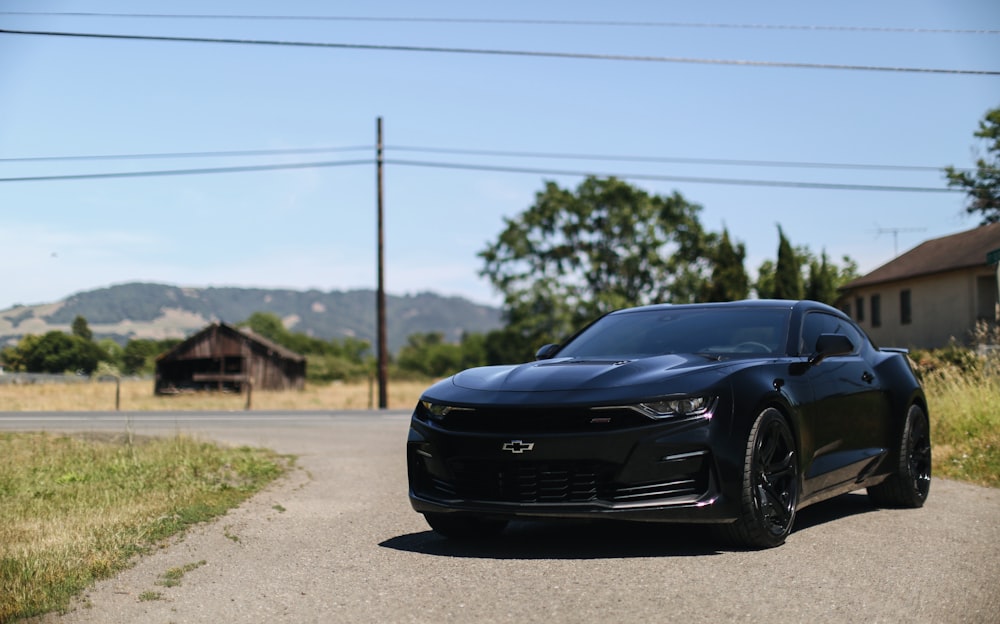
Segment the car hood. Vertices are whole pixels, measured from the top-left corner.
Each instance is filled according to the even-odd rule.
[[[451,380],[454,385],[469,390],[511,392],[557,392],[564,391],[608,389],[639,385],[663,380],[665,376],[672,377],[703,371],[733,366],[733,361],[721,362],[696,355],[671,354],[667,355],[634,359],[559,358],[511,366],[493,366],[470,369],[456,374]]]

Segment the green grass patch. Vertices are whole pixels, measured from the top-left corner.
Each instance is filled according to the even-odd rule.
[[[956,479],[993,487],[1000,487],[1000,371],[996,363],[963,369],[956,367],[944,367],[924,375],[924,384],[930,411],[934,475]]]
[[[202,560],[196,563],[190,563],[180,567],[171,568],[161,574],[155,585],[166,587],[174,587],[180,585],[181,581],[185,574],[206,564],[206,560]]]
[[[71,598],[96,580],[107,577],[129,566],[136,555],[148,552],[154,544],[195,524],[224,514],[283,473],[291,460],[264,449],[222,447],[183,436],[132,440],[125,436],[77,436],[40,433],[0,433],[0,606],[0,623],[66,608]]]

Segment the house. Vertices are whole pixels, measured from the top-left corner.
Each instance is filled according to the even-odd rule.
[[[248,384],[254,389],[277,390],[304,388],[306,361],[304,357],[256,334],[224,323],[214,323],[157,358],[154,393],[167,394],[188,390],[213,390],[241,392],[248,389]]]
[[[1000,271],[995,258],[1000,252],[1000,222],[959,233],[927,241],[869,273],[844,285],[840,290],[839,307],[857,321],[878,345],[928,349],[946,346],[952,339],[966,344],[977,321],[997,322],[1000,318],[998,307],[998,286]]]

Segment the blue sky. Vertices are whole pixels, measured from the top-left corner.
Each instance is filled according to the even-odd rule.
[[[976,154],[973,133],[986,110],[1000,105],[1000,75],[773,67],[402,51],[97,39],[0,34],[0,178],[363,160],[360,165],[208,175],[0,182],[0,308],[53,301],[83,290],[132,281],[153,281],[186,286],[241,286],[336,290],[375,287],[376,246],[374,142],[377,117],[383,117],[387,159],[618,174],[944,188],[943,174],[936,170],[843,169],[495,156],[405,150],[411,148],[695,159],[940,167],[973,165]],[[97,1],[1,0],[0,29],[573,53],[816,64],[1000,71],[1000,3],[991,1],[775,2],[412,2]],[[776,256],[779,223],[792,243],[838,258],[849,254],[866,273],[922,241],[975,227],[959,193],[826,190],[634,179],[630,181],[653,194],[678,193],[703,207],[702,224],[746,244],[748,271]],[[479,252],[513,217],[530,206],[547,178],[574,188],[581,177],[392,165],[385,166],[387,291],[396,294],[430,291],[498,304],[499,297],[479,275]],[[15,11],[50,12],[262,15],[659,23],[648,26],[393,20],[152,19],[58,15],[11,15]],[[320,148],[365,148],[332,153],[107,160],[24,160],[48,157]],[[927,30],[990,30],[994,33],[931,32]]]

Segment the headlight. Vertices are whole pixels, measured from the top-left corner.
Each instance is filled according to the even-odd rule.
[[[643,402],[633,408],[651,418],[658,419],[673,417],[684,417],[704,415],[709,412],[714,401],[713,397],[698,396],[700,397],[686,397]]]
[[[455,412],[472,412],[472,408],[452,406],[444,404],[433,403],[429,401],[421,400],[420,403],[426,415],[432,420],[439,421],[443,421],[448,414]]]

